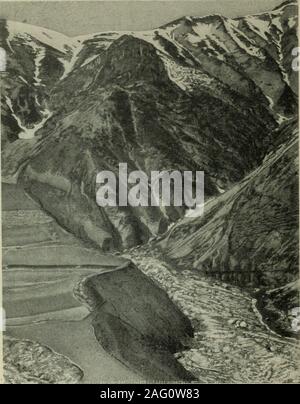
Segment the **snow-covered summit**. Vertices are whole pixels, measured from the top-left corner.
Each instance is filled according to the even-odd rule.
[[[35,39],[41,43],[59,51],[59,52],[66,53],[69,48],[74,48],[76,45],[76,39],[67,36],[58,32],[37,26],[31,25],[30,24],[7,20],[6,24],[9,34],[8,40],[9,42],[14,38],[21,38],[29,40]]]

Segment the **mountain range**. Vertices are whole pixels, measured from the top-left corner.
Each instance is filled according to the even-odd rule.
[[[219,15],[199,17],[186,16],[154,30],[143,32],[106,32],[71,38],[50,30],[12,21],[0,20],[0,45],[7,52],[7,70],[1,78],[2,126],[2,181],[11,184],[21,184],[30,196],[65,229],[85,242],[106,252],[129,249],[162,235],[159,245],[166,257],[176,262],[179,268],[189,266],[209,276],[251,287],[279,288],[296,280],[298,272],[298,165],[298,141],[297,122],[298,100],[298,74],[292,68],[292,49],[298,46],[298,9],[296,1],[288,1],[270,12],[232,19]],[[99,208],[96,203],[96,174],[102,170],[111,170],[117,174],[120,161],[128,163],[129,170],[142,170],[149,175],[154,170],[204,170],[206,202],[204,216],[192,219],[186,216],[184,208]]]

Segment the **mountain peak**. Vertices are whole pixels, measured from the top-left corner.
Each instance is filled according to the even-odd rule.
[[[67,46],[74,47],[74,40],[67,36],[56,31],[22,22],[9,20],[6,20],[6,26],[9,33],[8,42],[14,37],[19,37],[31,39],[34,39],[46,45],[58,50],[63,53],[67,53]]]
[[[298,6],[298,2],[294,0],[287,0],[285,1],[273,9],[275,12],[275,10],[279,10],[287,6]]]

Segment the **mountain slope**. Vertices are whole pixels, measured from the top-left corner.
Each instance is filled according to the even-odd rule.
[[[299,236],[298,232],[299,226],[298,215],[299,211],[298,194],[298,121],[285,125],[276,132],[276,144],[264,160],[263,164],[237,185],[217,198],[213,198],[206,203],[203,216],[192,219],[188,217],[172,228],[160,244],[163,254],[181,269],[192,268],[204,276],[248,288],[252,292],[257,291],[258,306],[271,328],[288,336],[299,336],[299,330],[291,328],[296,320],[297,313],[291,314],[299,305],[299,253],[298,246]]]
[[[87,65],[97,66],[103,55],[113,42],[125,34],[146,41],[152,45],[163,62],[171,80],[185,91],[191,92],[199,87],[208,87],[215,93],[219,93],[222,98],[229,90],[249,98],[254,95],[269,107],[278,120],[296,111],[296,95],[298,91],[298,75],[291,69],[291,49],[297,46],[297,3],[290,1],[271,12],[235,19],[231,19],[217,15],[202,17],[186,17],[153,31],[143,32],[109,32],[71,38],[46,29],[16,22],[1,20],[1,43],[8,53],[8,86],[13,85],[14,89],[13,94],[7,89],[11,104],[8,108],[7,115],[14,113],[19,119],[5,118],[7,126],[11,128],[8,135],[14,139],[18,131],[22,133],[43,120],[47,111],[47,95],[53,86]],[[33,136],[39,127],[34,127],[35,131],[28,135]]]
[[[205,206],[205,214],[201,217],[194,219],[188,217],[171,230],[163,244],[165,252],[169,257],[177,260],[182,265],[190,264],[196,269],[214,277],[244,285],[278,287],[292,281],[297,277],[298,271],[297,243],[298,237],[298,139],[297,122],[282,129],[277,134],[281,144],[267,155],[262,165],[248,176],[240,183],[224,194],[207,202]]]
[[[12,22],[2,22],[3,43],[8,53],[8,71],[5,77],[2,94],[3,100],[3,179],[8,182],[22,182],[30,194],[64,227],[78,236],[106,250],[127,248],[145,242],[151,237],[167,230],[168,225],[184,215],[184,209],[138,208],[113,208],[99,209],[95,200],[97,172],[108,169],[117,173],[119,162],[127,162],[130,170],[141,169],[148,174],[153,170],[204,170],[206,175],[206,194],[208,198],[229,189],[260,165],[274,141],[273,132],[280,122],[291,118],[297,106],[294,71],[288,71],[290,40],[296,43],[297,12],[295,3],[291,2],[272,12],[233,20],[220,16],[186,17],[153,31],[133,33],[106,33],[70,38],[42,29]]]
[[[14,316],[28,310],[34,314],[51,309],[51,318],[58,314],[53,308],[63,308],[67,301],[64,288],[73,305],[75,297],[90,308],[94,331],[70,321],[65,329],[58,321],[54,340],[63,351],[69,352],[69,333],[72,337],[71,351],[80,349],[79,364],[83,362],[90,378],[96,380],[101,370],[95,337],[113,357],[147,377],[191,379],[191,373],[201,381],[212,382],[294,381],[297,373],[296,349],[291,341],[274,334],[273,330],[295,338],[292,309],[299,306],[298,257],[298,154],[297,101],[298,76],[292,69],[291,49],[297,46],[297,5],[290,1],[270,12],[233,19],[217,15],[202,17],[185,17],[152,31],[142,32],[107,32],[72,38],[37,27],[6,21],[0,22],[0,44],[8,54],[7,72],[1,76],[2,132],[2,180],[10,196],[5,203],[11,211],[26,196],[28,213],[4,213],[5,255],[8,266],[22,266],[29,260],[31,265],[45,261],[48,272],[44,274],[23,268],[17,276],[8,268],[6,272],[7,301]],[[99,208],[96,203],[96,176],[99,171],[110,170],[118,175],[118,164],[126,161],[129,171],[142,170],[149,175],[154,170],[204,170],[206,203],[203,217],[190,218],[184,207]],[[130,265],[122,271],[86,279],[78,284],[62,283],[53,271],[53,261],[60,269],[68,258],[72,278],[80,273],[79,263],[90,265],[85,254],[92,255],[92,265],[119,258],[100,252],[123,252],[132,249],[128,256],[136,261],[138,269]],[[40,325],[26,325],[13,331],[16,338],[36,338]],[[40,287],[40,276],[50,276],[46,299],[36,300],[35,289]],[[43,323],[40,344],[52,344],[50,333],[54,325]],[[186,336],[192,336],[190,320],[195,332],[191,351]],[[176,308],[155,284],[165,289]],[[24,277],[26,286],[18,287],[19,276]],[[179,366],[173,355],[175,351],[181,357]],[[38,214],[31,211],[31,203],[38,207]],[[48,248],[58,243],[60,248]],[[156,282],[149,284],[147,276]],[[11,294],[10,285],[17,290]],[[183,317],[177,307],[190,319]]]
[[[129,162],[130,171],[141,169],[149,175],[152,170],[204,170],[206,174],[206,191],[208,195],[218,194],[217,187],[226,188],[238,180],[262,161],[265,150],[272,141],[270,134],[275,124],[271,114],[253,99],[254,106],[239,108],[229,101],[222,101],[203,89],[199,89],[196,95],[186,94],[170,80],[159,57],[152,46],[145,41],[124,35],[112,45],[104,56],[95,75],[86,89],[86,80],[83,87],[73,91],[75,84],[80,82],[74,74],[53,90],[52,101],[57,109],[41,130],[39,139],[23,172],[28,191],[38,198],[42,205],[66,227],[77,234],[88,238],[102,246],[97,229],[102,229],[106,235],[112,234],[113,245],[128,247],[146,240],[150,236],[165,230],[169,221],[178,219],[183,213],[174,208],[166,212],[158,208],[148,209],[106,209],[99,215],[95,199],[96,176],[99,171],[109,169],[117,174],[119,162]],[[86,218],[86,211],[91,219],[90,229],[79,230]],[[65,105],[69,90],[73,92],[73,98]],[[65,206],[74,206],[69,215]],[[212,115],[218,117],[218,121],[210,119]],[[50,150],[53,157],[48,159]],[[73,223],[79,221],[78,226]]]

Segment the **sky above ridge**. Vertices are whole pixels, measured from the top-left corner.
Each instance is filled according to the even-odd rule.
[[[40,26],[72,36],[104,31],[139,30],[147,30],[155,28],[185,15],[201,16],[211,14],[220,14],[231,17],[257,13],[270,10],[283,2],[282,0],[214,0],[154,1],[145,0],[135,1],[31,1],[4,1],[0,0],[0,17]]]

